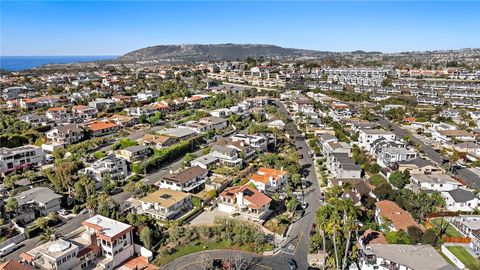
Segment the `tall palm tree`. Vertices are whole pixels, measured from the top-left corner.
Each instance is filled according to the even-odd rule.
[[[87,198],[85,205],[89,212],[90,217],[91,217],[95,215],[95,209],[97,208],[98,204],[97,198],[95,196],[91,196]]]
[[[49,227],[46,227],[43,231],[41,235],[40,236],[40,240],[43,244],[44,243],[51,241],[55,238],[55,234],[56,234],[55,230]]]

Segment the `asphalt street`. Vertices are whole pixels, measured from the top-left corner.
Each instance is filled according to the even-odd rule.
[[[79,214],[74,217],[58,227],[54,228],[56,233],[63,236],[67,236],[81,227],[81,223],[85,220],[89,218],[88,212],[85,214]],[[40,240],[40,236],[36,236],[36,237],[26,240],[18,244],[18,246],[16,250],[6,256],[5,255],[5,259],[13,259],[18,260],[21,253],[28,251],[41,244],[42,244]]]

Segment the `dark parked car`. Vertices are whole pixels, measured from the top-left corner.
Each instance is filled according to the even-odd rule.
[[[290,258],[288,260],[287,258],[287,263],[290,269],[293,270],[297,269],[297,265],[294,259]]]

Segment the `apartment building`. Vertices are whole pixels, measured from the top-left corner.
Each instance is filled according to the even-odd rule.
[[[42,148],[32,145],[27,145],[14,148],[0,148],[0,174],[4,175],[10,172],[18,170],[22,170],[27,167],[43,162],[44,158],[44,154]]]

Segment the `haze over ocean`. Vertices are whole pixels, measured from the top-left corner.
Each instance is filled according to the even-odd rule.
[[[118,56],[105,56],[98,55],[94,56],[0,56],[0,69],[4,69],[10,71],[16,71],[38,67],[48,64],[65,64],[83,62],[88,62],[100,60],[105,60],[114,59]]]

